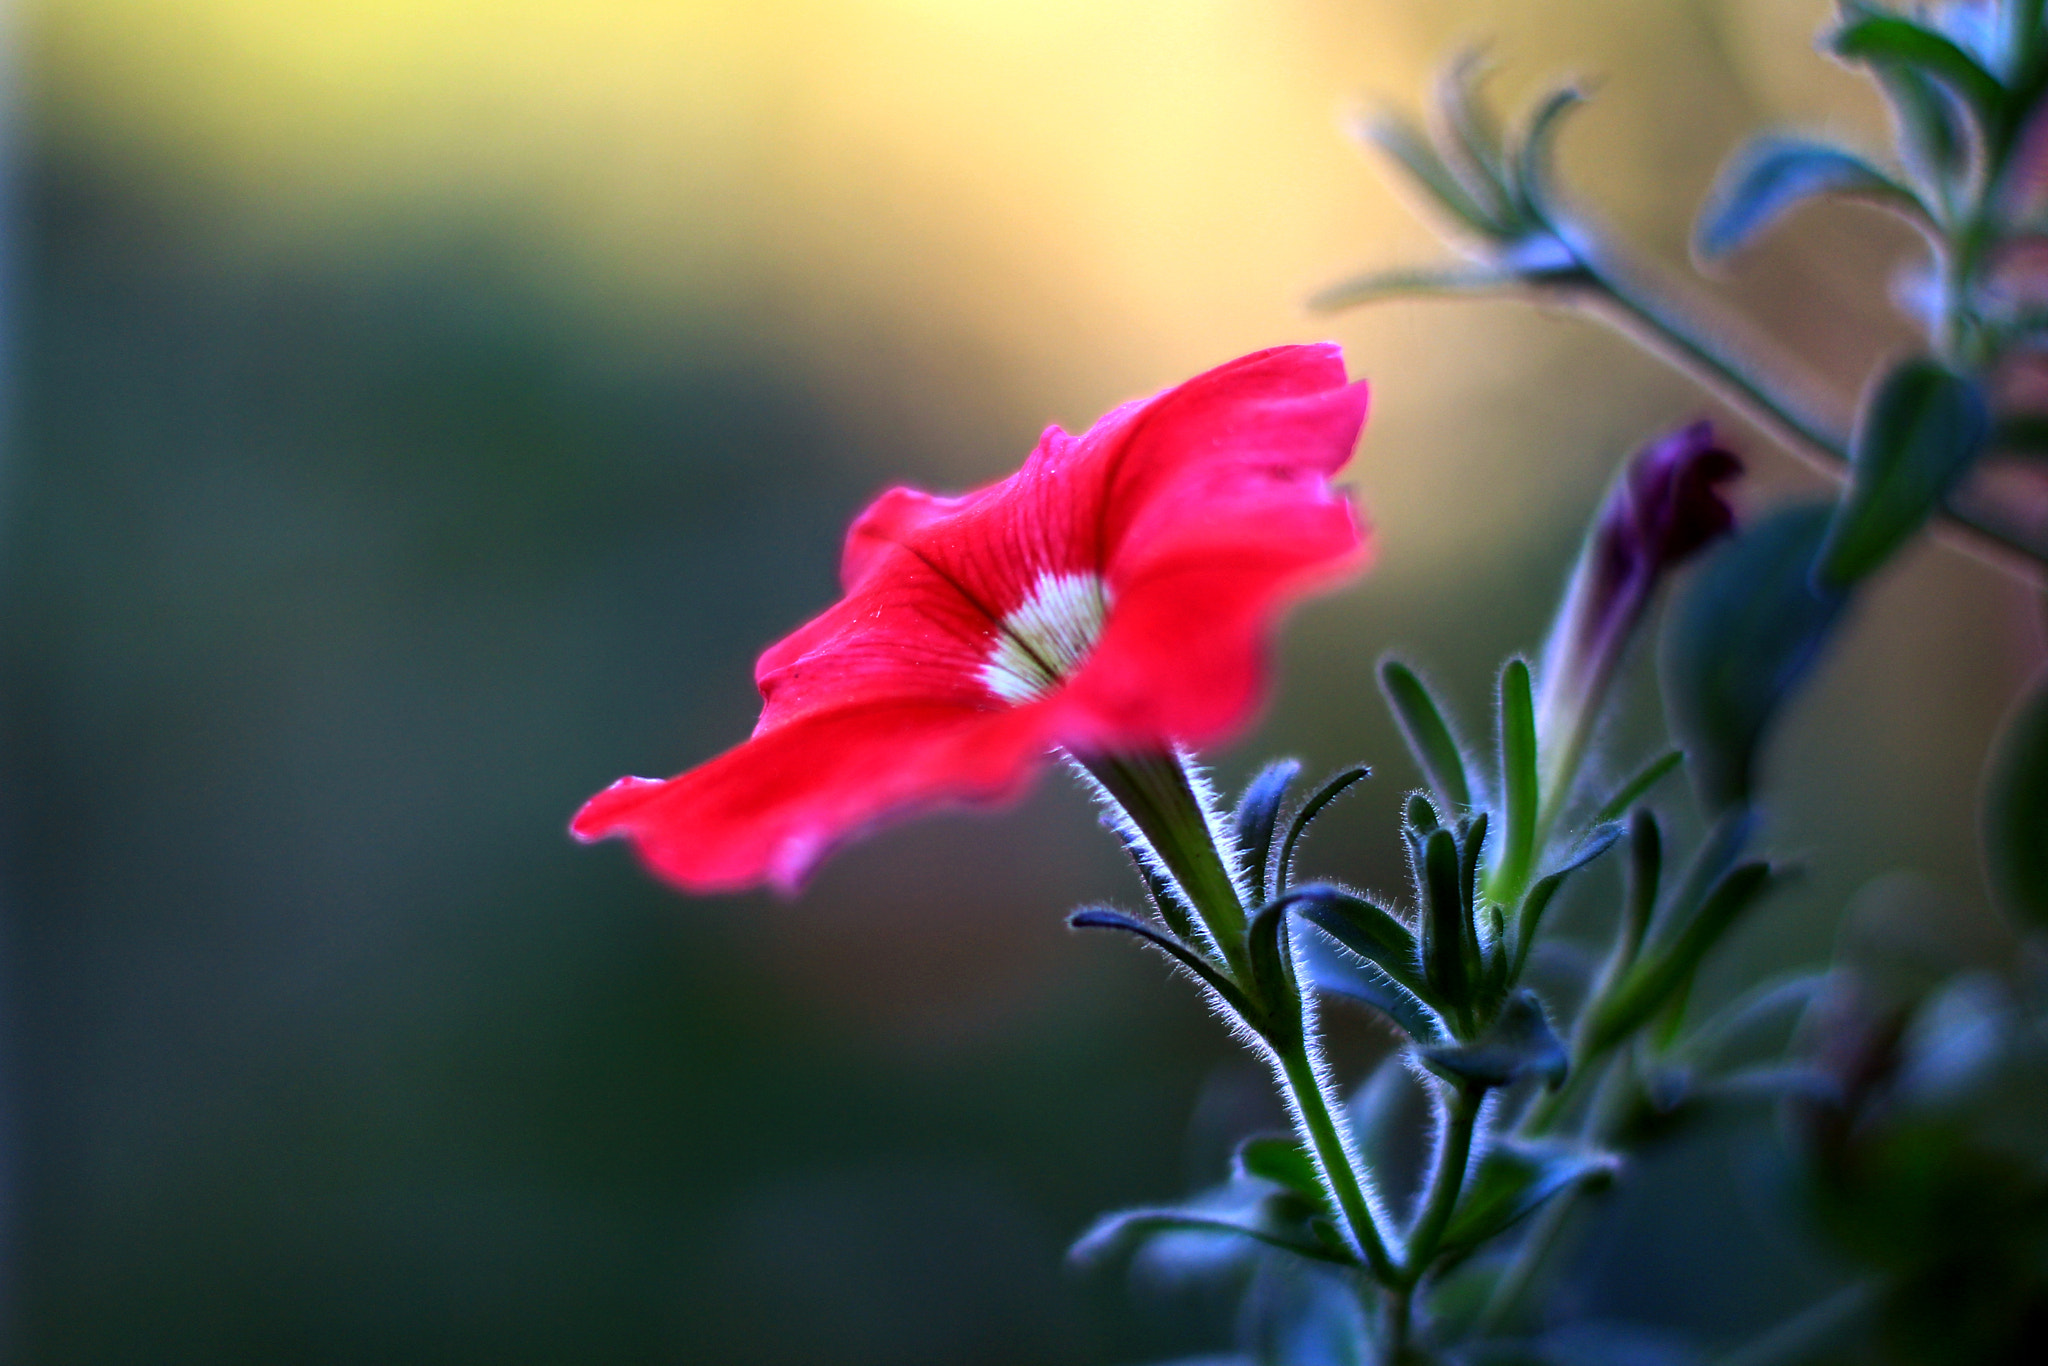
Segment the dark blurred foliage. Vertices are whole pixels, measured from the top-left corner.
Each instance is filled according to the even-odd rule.
[[[1146,962],[1073,955],[1089,980],[967,1048],[899,1042],[946,1031],[947,1001],[1002,986],[964,977],[970,949],[1021,937],[1035,965],[1066,949],[1061,882],[1025,866],[1092,823],[1079,802],[1042,803],[1008,828],[943,821],[885,842],[812,937],[830,953],[876,921],[882,962],[781,952],[790,908],[681,900],[644,879],[618,849],[578,850],[563,829],[579,799],[621,771],[678,768],[698,755],[644,753],[644,736],[745,731],[753,649],[829,595],[843,521],[904,451],[874,449],[732,318],[685,319],[659,341],[623,340],[544,296],[488,231],[423,234],[347,260],[239,252],[202,217],[80,161],[46,161],[24,177],[22,404],[6,569],[4,798],[14,1063],[17,1352],[34,1361],[1065,1361],[1118,1350],[1059,1266],[1070,1233],[1130,1188],[1123,1155],[1183,1149],[1187,1095],[1222,1046]],[[949,905],[940,888],[972,867],[1009,875],[1016,904]],[[1125,1326],[1163,1345],[1194,1339],[1200,1324]],[[807,991],[802,971],[853,982]]]

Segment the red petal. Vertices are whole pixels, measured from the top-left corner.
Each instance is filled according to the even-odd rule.
[[[694,893],[736,890],[766,882],[792,893],[832,848],[909,809],[951,803],[993,804],[1021,795],[1051,749],[1042,706],[981,711],[913,703],[865,705],[803,718],[748,741],[695,769],[666,781],[624,778],[588,801],[570,827],[580,840],[629,835],[645,863],[661,877]]]

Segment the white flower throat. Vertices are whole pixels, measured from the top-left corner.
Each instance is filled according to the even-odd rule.
[[[1042,698],[1076,670],[1100,640],[1109,602],[1108,589],[1099,576],[1091,573],[1042,573],[1023,602],[1002,620],[993,652],[979,676],[991,691],[1014,704]]]

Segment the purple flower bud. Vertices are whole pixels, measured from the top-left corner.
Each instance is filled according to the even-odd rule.
[[[1719,488],[1742,473],[1741,461],[1718,443],[1711,424],[1704,419],[1652,442],[1628,461],[1595,521],[1543,654],[1538,705],[1539,744],[1544,752],[1546,804],[1563,799],[1615,671],[1664,574],[1734,527],[1734,515]]]

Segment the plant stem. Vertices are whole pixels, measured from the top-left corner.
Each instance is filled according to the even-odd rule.
[[[1849,459],[1848,441],[1811,418],[1681,321],[1678,314],[1607,262],[1586,259],[1591,253],[1579,250],[1582,269],[1543,291],[1608,323],[1776,435],[1786,447],[1810,465],[1835,478],[1843,478]],[[1965,496],[1955,496],[1941,509],[1945,520],[1966,534],[1949,540],[1980,561],[2032,584],[2042,581],[2048,562],[2048,544],[2000,510]]]
[[[1484,1094],[1481,1089],[1465,1084],[1454,1085],[1445,1106],[1444,1125],[1428,1195],[1409,1237],[1401,1276],[1410,1285],[1418,1282],[1428,1269],[1454,1213],[1470,1157],[1472,1141]]]
[[[1397,1282],[1399,1271],[1381,1231],[1349,1147],[1337,1123],[1322,1079],[1309,1056],[1306,1042],[1298,1041],[1283,1050],[1276,1050],[1282,1082],[1336,1206],[1375,1279],[1388,1286]]]

